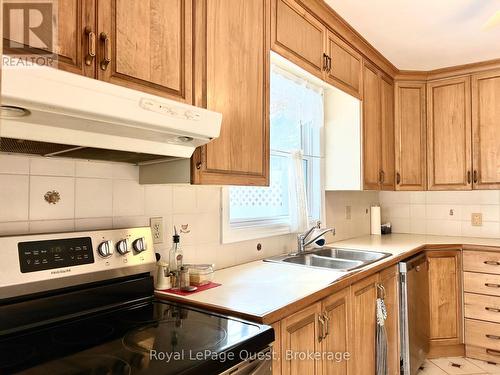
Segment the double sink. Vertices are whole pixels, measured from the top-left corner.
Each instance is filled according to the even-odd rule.
[[[266,262],[285,263],[309,267],[328,269],[343,272],[347,272],[352,271],[391,256],[391,254],[382,252],[359,250],[325,247],[322,248],[297,254],[291,254],[265,259]]]

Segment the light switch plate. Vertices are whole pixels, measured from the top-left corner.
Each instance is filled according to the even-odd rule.
[[[150,225],[152,233],[153,241],[154,244],[159,244],[163,243],[164,240],[163,235],[163,218],[161,217],[153,217],[155,218],[150,218]]]
[[[471,216],[471,225],[474,226],[482,226],[482,213],[472,213]]]
[[[351,220],[351,206],[347,205],[349,206],[345,206],[345,219],[347,220]]]

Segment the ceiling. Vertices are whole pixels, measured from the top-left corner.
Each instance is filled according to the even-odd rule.
[[[357,31],[400,70],[428,70],[500,58],[500,0],[324,0]]]

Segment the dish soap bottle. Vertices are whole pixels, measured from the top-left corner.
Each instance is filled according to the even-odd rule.
[[[172,246],[169,252],[169,260],[170,274],[172,278],[171,284],[173,289],[180,289],[180,270],[183,265],[183,256],[182,251],[180,245],[180,236],[177,232],[175,225],[174,230],[173,241]]]

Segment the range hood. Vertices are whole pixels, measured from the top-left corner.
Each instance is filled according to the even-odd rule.
[[[5,68],[2,73],[0,128],[0,151],[19,153],[125,162],[141,165],[159,162],[183,160],[182,165],[189,165],[189,159],[196,148],[219,136],[222,118],[221,114],[127,88],[47,67]]]

